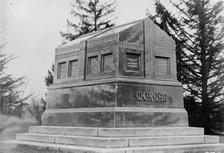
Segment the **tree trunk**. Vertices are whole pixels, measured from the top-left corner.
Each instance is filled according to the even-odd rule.
[[[201,68],[202,80],[202,117],[202,123],[205,129],[205,134],[208,134],[210,130],[210,126],[209,121],[210,111],[208,97],[207,87],[208,79],[208,70],[206,56],[206,47],[205,40],[206,38],[205,34],[206,30],[205,25],[205,14],[204,10],[205,9],[201,9],[201,11],[199,15],[199,28],[201,35],[200,45],[201,51],[201,60],[202,64]],[[202,8],[205,6],[204,1],[202,1]]]
[[[97,14],[96,9],[96,2],[97,4],[96,0],[94,0],[94,31],[95,31],[99,30],[97,28],[97,23],[96,12]]]

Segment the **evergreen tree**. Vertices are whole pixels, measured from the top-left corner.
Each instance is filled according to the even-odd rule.
[[[90,1],[84,0],[76,0],[71,4],[73,8],[72,7],[71,14],[74,18],[79,20],[79,22],[78,23],[74,23],[71,21],[67,20],[69,31],[67,32],[61,32],[62,37],[66,39],[64,40],[70,41],[75,39],[84,34],[103,29],[113,26],[115,25],[112,21],[114,18],[114,14],[116,6],[116,5],[115,1],[100,2],[100,0],[88,0]]]
[[[23,111],[22,111],[25,104],[25,102],[24,101],[30,96],[24,97],[23,93],[24,93],[23,85],[24,87],[24,77],[16,78],[11,75],[5,72],[7,67],[6,67],[9,61],[10,62],[13,58],[13,56],[9,56],[1,54],[1,51],[2,47],[0,47],[0,112],[1,114],[5,114],[21,116]]]
[[[75,1],[71,4],[73,8],[72,7],[71,14],[76,19],[80,21],[78,23],[74,23],[71,21],[67,20],[67,25],[69,29],[67,32],[60,32],[62,37],[64,38],[63,43],[66,43],[66,41],[70,41],[76,39],[80,36],[84,34],[90,33],[94,31],[105,29],[114,26],[113,20],[114,18],[114,14],[116,7],[116,2],[114,1],[106,1],[104,0],[104,3],[99,0],[88,0],[90,1],[84,0],[73,0]],[[52,84],[54,75],[53,76],[54,69],[54,65],[52,65],[52,70],[48,70],[48,74],[45,78],[45,84],[48,86]]]
[[[48,74],[49,75],[45,76],[45,82],[46,86],[51,86],[49,85],[53,84],[54,74],[54,64],[52,64],[52,66],[51,70],[48,70]]]
[[[170,1],[170,3],[176,12],[169,12],[160,1],[156,1],[156,16],[149,15],[157,25],[171,36],[176,42],[177,62],[178,74],[178,80],[181,81],[185,90],[185,99],[187,102],[190,98],[195,104],[199,104],[200,114],[199,120],[201,124],[205,129],[205,133],[210,133],[214,126],[213,120],[217,123],[218,115],[220,111],[220,106],[223,102],[223,98],[224,66],[224,59],[222,54],[223,50],[223,46],[224,30],[221,25],[223,21],[221,14],[223,10],[223,2],[221,1],[212,4],[210,0],[180,0],[177,2]]]

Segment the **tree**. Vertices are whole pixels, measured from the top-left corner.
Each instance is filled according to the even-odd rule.
[[[48,74],[49,75],[45,76],[45,82],[46,86],[51,86],[49,85],[53,84],[54,72],[54,64],[52,64],[52,66],[51,70],[48,70]]]
[[[29,96],[24,97],[24,88],[23,90],[24,84],[24,77],[20,77],[18,78],[14,77],[11,75],[6,73],[5,71],[7,67],[6,67],[9,61],[10,62],[13,58],[13,56],[11,55],[5,55],[1,54],[1,50],[3,46],[1,46],[0,49],[0,113],[5,114],[15,115],[20,116],[22,115],[22,111],[24,104],[25,106],[25,101]]]
[[[193,100],[196,103],[200,105],[200,115],[199,119],[202,125],[205,129],[205,133],[210,133],[214,124],[211,122],[218,118],[215,118],[220,111],[220,106],[223,102],[223,92],[224,72],[223,65],[224,67],[223,49],[224,27],[222,29],[223,17],[220,15],[223,10],[223,2],[221,1],[212,4],[210,0],[179,0],[178,2],[170,0],[169,2],[176,12],[169,12],[160,1],[156,1],[156,15],[149,15],[155,23],[176,41],[177,62],[178,80],[181,81],[185,90],[185,98]]]
[[[46,102],[42,97],[39,101],[37,98],[32,98],[30,102],[25,105],[24,110],[25,113],[29,113],[29,115],[33,116],[35,118],[39,125],[43,124],[42,123],[42,116],[44,112],[46,109]]]
[[[71,21],[67,20],[67,25],[70,30],[73,32],[69,31],[65,32],[60,32],[62,37],[64,38],[63,43],[67,41],[71,41],[78,38],[80,36],[84,34],[90,33],[94,31],[105,29],[114,26],[114,23],[112,22],[114,18],[114,14],[116,6],[116,2],[114,1],[110,2],[112,1],[105,2],[103,3],[98,0],[91,0],[87,2],[88,1],[80,0],[75,0],[75,2],[71,4],[73,8],[72,7],[71,14],[76,19],[80,21],[78,23],[74,23]],[[52,65],[52,69],[48,70],[48,74],[45,78],[45,82],[46,86],[48,86],[52,84],[54,75],[53,76],[54,69],[54,65]]]
[[[115,1],[100,2],[99,0],[92,0],[88,1],[80,0],[75,0],[75,2],[71,4],[73,8],[72,7],[71,14],[76,19],[80,21],[77,23],[73,23],[72,21],[68,20],[67,21],[68,28],[73,30],[72,32],[68,31],[69,32],[61,32],[61,36],[66,39],[64,40],[70,41],[75,39],[84,34],[86,34],[95,31],[104,29],[115,25],[112,21],[114,16],[116,5]]]

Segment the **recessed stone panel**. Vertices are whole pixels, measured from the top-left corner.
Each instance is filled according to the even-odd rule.
[[[62,62],[58,64],[58,73],[57,77],[58,79],[62,79],[66,78],[67,73],[65,72],[67,72],[66,69],[66,62]]]
[[[97,55],[95,56],[88,57],[88,74],[93,74],[98,72],[99,71],[98,68],[99,70],[98,64],[99,66],[98,56]]]
[[[126,70],[131,71],[139,71],[140,69],[140,54],[132,53],[126,53],[126,62],[125,60],[126,66]]]
[[[170,73],[170,62],[168,57],[162,57],[156,56],[155,59],[155,73],[159,75],[169,75]]]
[[[101,72],[109,72],[113,70],[113,64],[114,66],[113,59],[113,54],[111,53],[106,53],[108,54],[104,54],[102,55],[101,66]]]
[[[69,67],[68,71],[69,69],[68,76],[69,77],[74,78],[78,76],[79,69],[78,64],[78,60],[73,60],[69,61]]]

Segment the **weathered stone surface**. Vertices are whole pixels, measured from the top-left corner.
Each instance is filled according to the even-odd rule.
[[[205,143],[214,143],[212,144],[216,143],[219,143],[220,142],[219,137],[219,136],[205,135],[205,140],[204,138]]]
[[[150,128],[146,127],[142,128],[135,127],[133,128],[105,128],[99,129],[98,135],[100,136],[107,137],[143,137],[150,136],[177,136],[177,135],[181,136],[188,135],[188,136],[193,135],[203,135],[203,129],[201,128],[180,127],[163,127],[159,128],[159,127],[154,128]]]
[[[201,144],[179,145],[162,146],[144,147],[135,147],[113,148],[104,148],[94,147],[78,146],[70,145],[56,144],[44,143],[36,142],[24,141],[12,140],[2,143],[1,142],[1,146],[0,151],[3,151],[5,153],[22,153],[25,151],[29,151],[33,153],[39,153],[40,151],[43,153],[69,153],[73,152],[82,153],[150,153],[172,153],[176,152],[181,153],[205,153],[209,152],[222,153],[224,152],[224,145],[219,143],[215,144]]]
[[[133,147],[137,147],[158,146],[176,145],[191,144],[203,144],[203,143],[207,144],[212,144],[219,143],[219,138],[216,136],[193,135],[185,136],[187,135],[169,136],[148,136],[140,137],[142,136],[134,137],[128,137],[130,136],[122,137],[103,137],[99,135],[97,136],[89,136],[67,135],[60,135],[59,133],[55,134],[30,133],[26,133],[24,134],[18,134],[17,136],[17,140],[29,141],[44,142],[60,144],[74,145],[79,146],[99,147],[108,148]]]
[[[219,138],[220,143],[224,143],[224,136],[222,135],[220,135]]]
[[[0,143],[0,150],[4,151],[4,153],[10,153],[14,152],[19,153],[25,150],[34,153],[38,153],[38,150],[44,153],[50,153],[54,152],[67,153],[73,152],[84,153],[145,153],[151,152],[160,153],[171,153],[175,152],[186,153],[205,153],[205,151],[224,152],[224,144],[220,144],[218,136],[203,136],[203,129],[199,128],[185,127],[169,127],[157,128],[159,127],[152,128],[146,127],[148,128],[139,127],[141,128],[120,128],[84,127],[80,127],[46,126],[35,126],[30,128],[30,133],[20,134],[17,135],[17,140],[13,140]]]
[[[97,136],[98,134],[98,130],[94,128],[82,127],[71,127],[65,126],[67,127],[63,126],[36,126],[34,127],[30,127],[29,132],[32,133],[49,134],[67,135],[71,135],[84,136]],[[35,129],[37,130],[32,130]]]
[[[54,143],[55,141],[54,137],[53,137],[49,135],[39,135],[35,134],[23,133],[17,133],[16,138],[18,140],[26,140],[30,141],[43,142],[50,143]]]
[[[45,114],[43,121],[43,125],[51,125],[55,126],[59,125],[64,126],[68,126],[66,125],[85,127],[85,126],[90,127],[159,127],[164,126],[162,127],[170,126],[168,127],[175,126],[184,127],[188,126],[187,117],[187,113],[184,109],[180,108],[158,108],[128,107],[99,107],[95,108],[85,108],[63,109],[48,109]],[[60,121],[60,117],[65,115],[66,113],[66,116],[69,120]],[[68,114],[71,116],[67,116]]]
[[[65,137],[57,136],[59,137],[55,137],[55,143],[62,144],[69,144],[79,146],[99,147],[108,148],[113,148],[128,147],[128,139],[114,138],[105,138],[87,137],[73,137],[63,136]]]
[[[165,85],[164,81],[164,85],[156,84],[152,84],[142,81],[140,84],[140,81],[132,82],[124,81],[116,82],[116,80],[110,79],[111,82],[98,85],[91,84],[80,87],[80,86],[68,88],[58,89],[53,90],[48,92],[48,109],[57,108],[69,108],[92,107],[116,107],[114,106],[123,107],[129,106],[134,107],[146,107],[153,108],[151,107],[170,108],[183,108],[183,103],[179,103],[183,100],[182,93],[182,87],[177,84],[173,86],[169,85]]]
[[[95,136],[104,137],[135,137],[164,136],[189,136],[202,135],[204,134],[204,130],[203,128],[185,127],[158,127],[154,128],[150,127],[143,127],[123,128],[118,128],[88,127],[78,127],[58,126],[31,126],[29,130],[29,133],[52,134],[63,135],[90,136],[92,136],[97,137]]]
[[[171,145],[192,144],[199,144],[204,143],[204,137],[202,136],[194,136],[188,137],[190,136],[175,137],[171,136],[169,137],[156,137],[140,138],[130,139],[129,144],[130,147],[134,147],[155,146],[162,146]]]

